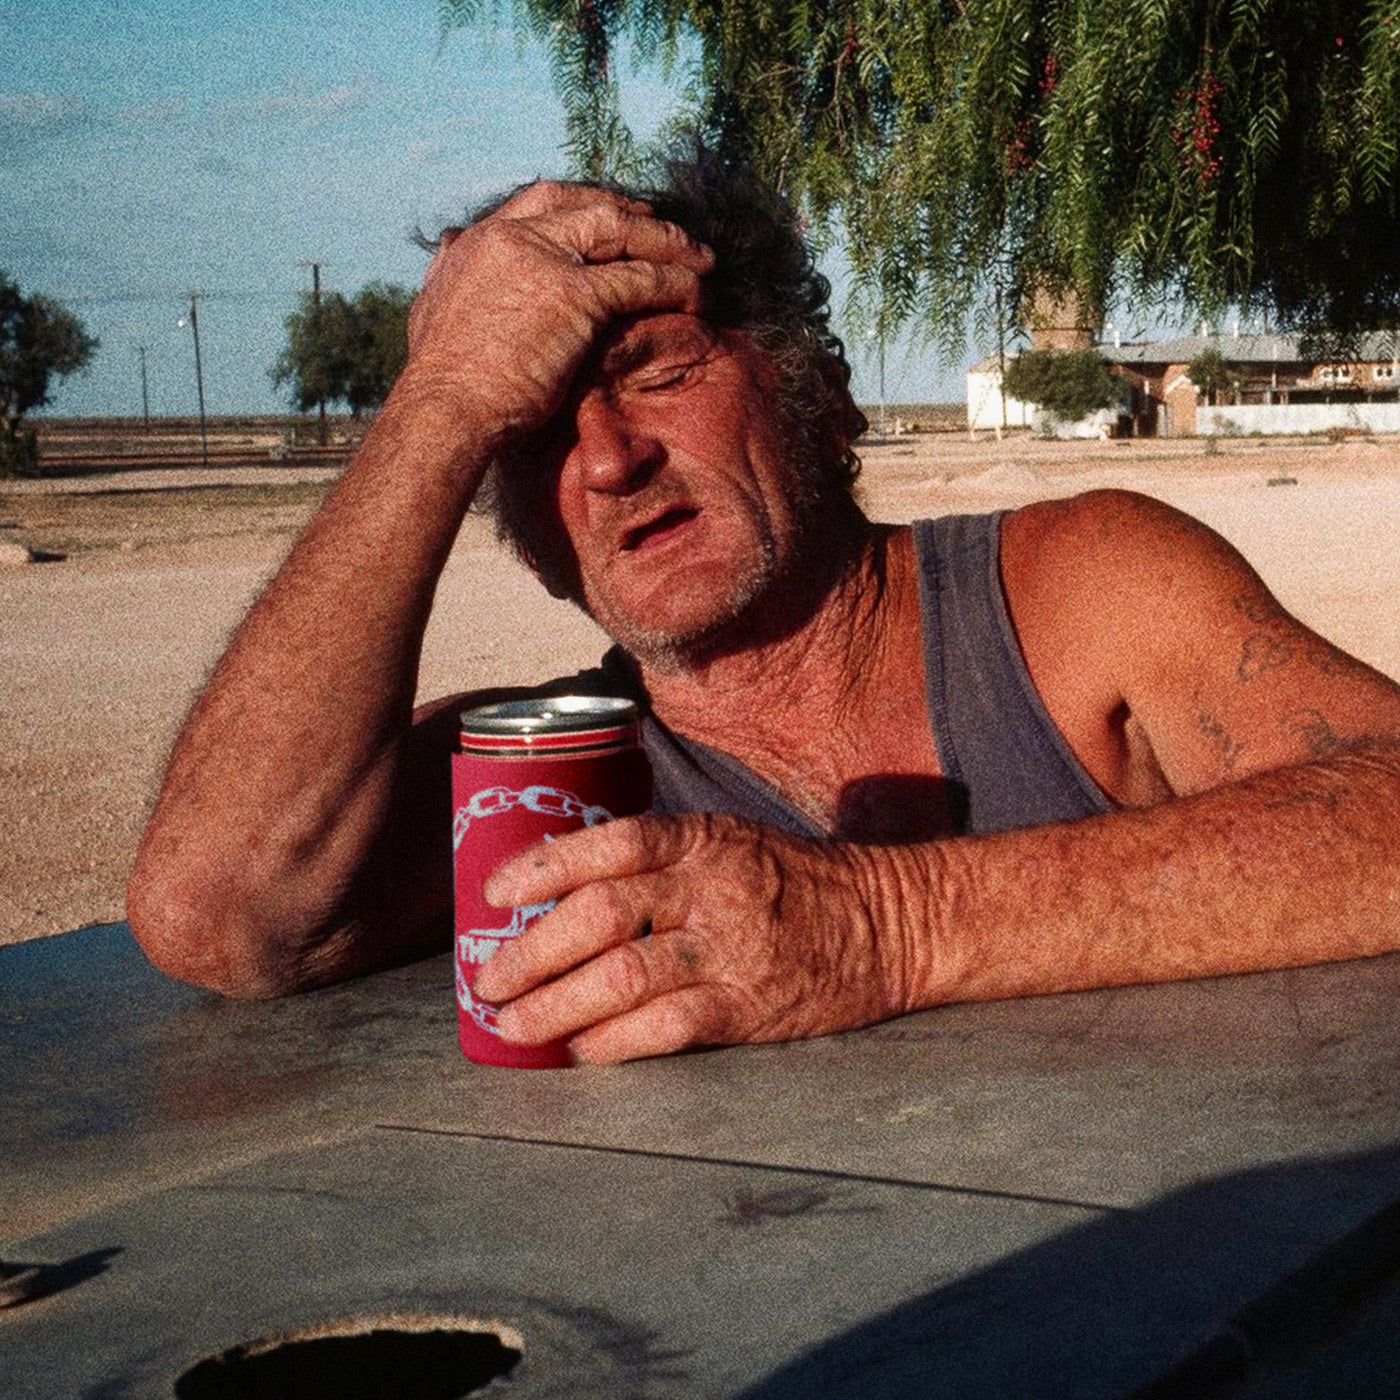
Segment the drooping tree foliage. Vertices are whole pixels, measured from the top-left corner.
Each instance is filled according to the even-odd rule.
[[[407,318],[413,295],[402,287],[375,282],[367,285],[350,299],[335,291],[320,297],[304,293],[300,307],[286,318],[287,344],[270,372],[275,384],[289,386],[295,406],[303,412],[323,402],[344,402],[355,416],[384,402],[407,357]]]
[[[861,290],[885,327],[912,320],[960,346],[968,311],[1000,302],[1008,319],[1024,321],[1031,294],[1074,294],[1090,308],[1123,293],[1147,302],[1170,297],[1209,315],[1229,304],[1271,312],[1280,326],[1353,328],[1391,322],[1400,308],[1397,145],[1400,141],[1400,0],[438,0],[445,29],[511,10],[546,42],[566,111],[573,161],[584,176],[625,167],[631,141],[618,115],[614,59],[620,44],[687,76],[688,112],[706,136],[748,156],[802,202],[817,228],[843,232]]]
[[[13,280],[0,271],[0,476],[26,472],[36,464],[37,452],[34,434],[23,429],[24,416],[50,402],[52,380],[84,370],[99,345],[98,340],[88,334],[79,319],[56,301],[40,294],[25,295]]]

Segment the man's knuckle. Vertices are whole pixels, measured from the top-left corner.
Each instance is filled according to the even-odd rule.
[[[626,924],[630,916],[630,911],[621,893],[609,883],[599,882],[587,886],[577,894],[571,902],[575,905],[577,914],[591,926],[612,931]]]
[[[692,981],[699,975],[706,964],[706,946],[704,940],[691,931],[683,930],[671,934],[665,941],[669,957],[676,970],[679,980]]]
[[[614,994],[626,1005],[635,1005],[648,999],[652,989],[653,981],[647,956],[635,942],[619,946],[610,962],[609,977]]]
[[[652,1010],[651,1034],[660,1050],[672,1052],[718,1039],[706,1000],[698,994],[671,997],[658,1002]]]

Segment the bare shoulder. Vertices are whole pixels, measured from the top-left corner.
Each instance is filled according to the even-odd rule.
[[[1258,584],[1244,559],[1208,527],[1155,499],[1124,490],[1097,490],[1066,499],[1034,503],[1004,518],[1001,540],[1001,574],[1008,607],[1032,673],[1053,671],[1057,658],[1073,654],[1082,684],[1102,683],[1121,688],[1124,666],[1141,662],[1152,641],[1169,648],[1177,644],[1168,634],[1191,625],[1194,609],[1189,596],[1248,590]]]
[[[1082,578],[1097,585],[1124,571],[1140,578],[1143,565],[1170,558],[1180,567],[1237,567],[1245,563],[1229,544],[1205,524],[1155,498],[1122,489],[1098,489],[1063,499],[1038,502],[1011,513],[1003,523],[1003,559],[1020,569],[1052,571],[1066,583]]]
[[[1209,527],[1161,502],[1125,491],[1096,491],[1063,501],[1038,503],[1008,517],[1003,528],[1002,573],[1007,602],[1032,678],[1069,739],[1110,791],[1129,791],[1147,765],[1174,792],[1190,791],[1271,767],[1318,757],[1358,743],[1400,737],[1400,686],[1342,651],[1288,613],[1241,554]]]

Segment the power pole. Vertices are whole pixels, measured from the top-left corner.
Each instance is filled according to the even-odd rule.
[[[147,347],[143,345],[136,347],[136,352],[139,358],[141,382],[143,411],[143,426],[148,429],[150,424],[149,399],[147,369]]]
[[[193,290],[190,294],[190,306],[188,319],[193,333],[202,455],[203,465],[208,468],[207,428],[200,342],[197,310],[200,293]]]
[[[312,299],[313,313],[319,311],[321,304],[321,269],[324,264],[317,261],[299,264],[304,267],[309,266],[312,273]],[[328,425],[325,398],[317,398],[318,414],[318,443],[324,447],[328,442]]]
[[[885,339],[882,327],[878,343],[879,383],[880,404],[879,409],[879,429],[882,439],[886,434],[886,399],[885,376]]]
[[[1005,323],[1003,311],[1002,286],[998,279],[995,291],[995,310],[998,341],[997,345],[998,359],[998,381],[1000,401],[1000,420],[996,428],[995,439],[1000,442],[1008,426],[1007,395],[1005,385],[1006,361],[1005,332]]]

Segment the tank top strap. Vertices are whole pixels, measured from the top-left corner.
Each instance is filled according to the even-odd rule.
[[[999,553],[1002,513],[946,516],[913,524],[918,563],[927,704],[934,740],[946,777],[965,795],[967,832],[985,834],[1107,812],[1114,806],[1077,759],[1044,706],[1023,659],[1001,587]]]

